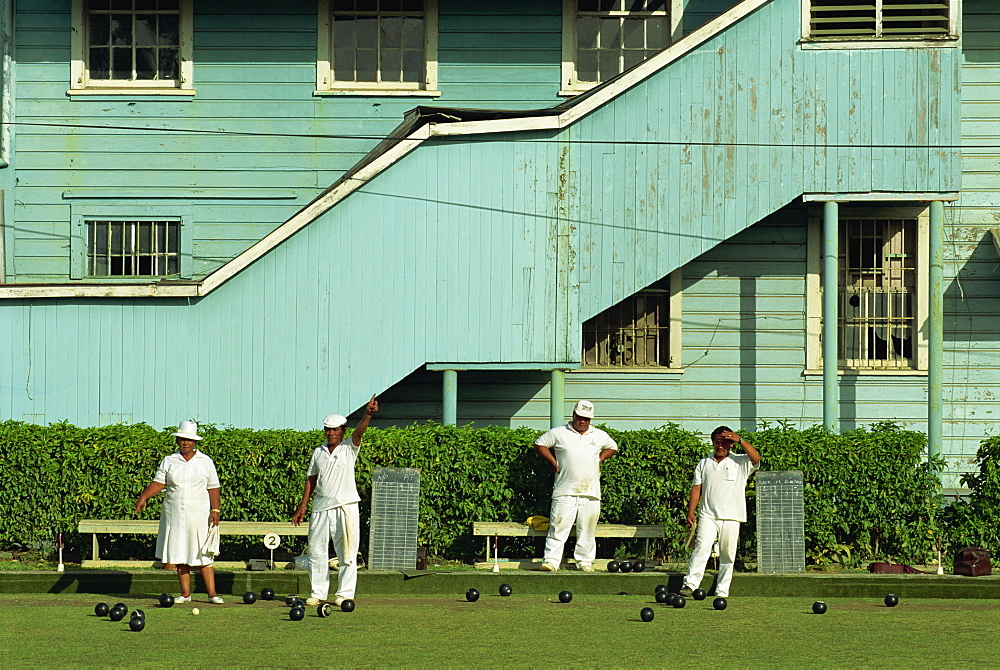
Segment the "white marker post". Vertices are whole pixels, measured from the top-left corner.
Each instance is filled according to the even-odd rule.
[[[60,531],[58,534],[58,541],[59,563],[57,569],[58,572],[65,572],[65,567],[63,561],[63,541],[62,534]]]
[[[270,550],[270,560],[269,565],[270,569],[274,569],[273,553],[275,549],[279,547],[281,542],[280,536],[274,533],[266,533],[263,538],[263,545]]]

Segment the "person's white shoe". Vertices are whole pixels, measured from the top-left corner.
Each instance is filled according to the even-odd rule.
[[[321,601],[319,598],[314,597],[310,597],[305,601],[307,606],[314,606],[319,605]]]
[[[214,604],[224,604],[224,599],[220,596],[217,595],[210,598],[209,601]]]
[[[579,564],[581,565],[579,567],[580,571],[589,573],[594,572],[594,569],[591,564]]]
[[[174,601],[175,604],[180,604],[187,603],[192,601],[191,597],[178,596]]]
[[[341,596],[337,596],[334,601],[335,606],[340,606],[347,599]]]
[[[546,572],[556,572],[556,567],[551,564],[547,562],[543,562],[540,568],[541,571]]]

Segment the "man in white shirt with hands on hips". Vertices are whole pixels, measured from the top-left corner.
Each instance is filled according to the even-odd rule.
[[[313,498],[308,537],[308,547],[311,593],[306,605],[316,605],[328,598],[330,582],[329,569],[329,543],[332,538],[339,561],[338,587],[334,603],[338,606],[345,600],[354,598],[357,580],[357,557],[360,539],[359,506],[360,497],[356,487],[355,466],[363,435],[373,414],[378,411],[378,403],[373,395],[358,426],[353,431],[349,443],[344,443],[347,419],[341,415],[328,415],[324,420],[326,443],[314,450],[307,473],[307,478],[299,508],[292,519],[293,525],[299,526],[304,519],[309,499]]]
[[[552,467],[555,473],[549,527],[541,570],[551,573],[560,567],[565,543],[575,522],[577,537],[574,555],[578,568],[585,572],[593,572],[593,562],[596,556],[596,528],[600,511],[601,490],[600,485],[600,463],[616,454],[618,446],[605,431],[590,426],[594,415],[594,404],[581,399],[575,406],[572,419],[568,424],[549,430],[536,441],[534,448]]]
[[[719,426],[711,435],[713,454],[699,461],[694,474],[687,513],[687,524],[696,529],[694,549],[680,595],[690,597],[695,589],[699,589],[714,542],[719,541],[719,566],[715,589],[716,596],[728,597],[733,571],[740,524],[746,521],[746,504],[745,491],[748,478],[758,469],[761,457],[752,445],[726,426]],[[740,445],[745,453],[733,454],[730,450]],[[700,502],[700,510],[696,519],[695,514]]]

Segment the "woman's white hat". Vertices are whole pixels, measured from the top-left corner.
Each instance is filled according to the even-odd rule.
[[[197,434],[198,427],[196,422],[190,421],[181,421],[176,432],[172,433],[172,436],[200,441],[203,438]]]

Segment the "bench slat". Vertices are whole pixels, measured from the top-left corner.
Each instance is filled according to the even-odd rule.
[[[261,522],[221,521],[219,528],[220,535],[262,535],[273,532],[279,535],[296,535],[303,536],[308,535],[309,524],[305,522],[299,526],[294,526],[289,522]],[[158,532],[159,522],[155,520],[111,520],[83,519],[78,522],[78,532],[85,533],[153,534]]]
[[[598,524],[595,533],[595,537],[625,537],[648,538],[662,538],[666,535],[663,525]],[[513,522],[473,522],[473,534],[479,536],[487,536],[496,535],[508,537],[543,536],[547,535],[547,531],[538,531],[526,525]],[[575,535],[575,525],[570,533]]]

